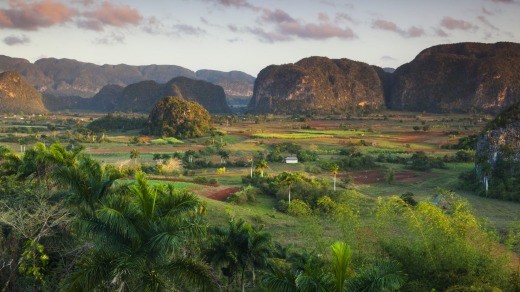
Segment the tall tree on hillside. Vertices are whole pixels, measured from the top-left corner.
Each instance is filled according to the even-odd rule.
[[[264,175],[264,170],[269,167],[268,166],[267,161],[266,161],[263,159],[262,159],[257,162],[256,167],[255,169],[260,171],[261,177],[265,176]]]
[[[339,166],[336,164],[334,164],[331,168],[331,172],[333,175],[333,190],[336,191],[336,176],[339,170]]]
[[[283,172],[277,176],[278,181],[279,179],[279,184],[283,186],[287,186],[288,188],[288,203],[290,207],[291,199],[291,189],[293,185],[302,180],[302,175],[298,173],[287,172]]]
[[[229,152],[225,150],[220,150],[218,153],[221,159],[221,163],[224,164],[225,164],[227,159],[229,159]]]
[[[130,153],[130,158],[133,160],[133,164],[136,165],[137,161],[137,160],[140,156],[140,152],[136,149],[132,149]]]

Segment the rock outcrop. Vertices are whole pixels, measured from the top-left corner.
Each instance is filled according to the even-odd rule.
[[[367,106],[375,108],[384,107],[384,88],[383,83],[384,73],[382,69],[367,64],[346,59],[331,59],[323,57],[309,57],[301,60],[295,64],[277,65],[268,66],[260,72],[255,83],[253,95],[248,107],[251,112],[262,113],[339,113],[358,106]]]
[[[47,112],[42,99],[42,95],[23,79],[21,75],[13,71],[7,71],[0,74],[0,112],[7,113],[16,113],[21,112],[34,114]]]
[[[504,199],[520,201],[520,102],[497,116],[493,121],[489,123],[481,134],[477,143],[475,170],[476,170],[477,176],[484,186],[487,195]]]
[[[442,112],[484,112],[497,113],[520,100],[520,44],[510,43],[485,44],[481,43],[461,43],[435,46],[422,51],[411,63],[400,66],[391,76],[387,100],[387,107],[391,109],[415,111]]]

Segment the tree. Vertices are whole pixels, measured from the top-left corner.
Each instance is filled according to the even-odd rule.
[[[121,177],[121,173],[112,168],[106,166],[102,166],[99,162],[88,156],[80,156],[76,164],[69,166],[63,166],[56,170],[53,176],[55,180],[60,183],[62,196],[76,212],[81,214],[85,213],[88,214],[93,212],[99,207],[104,197],[108,195],[115,180]]]
[[[261,177],[265,176],[264,175],[264,170],[269,167],[268,166],[267,161],[266,161],[263,159],[262,159],[257,162],[255,169],[260,171]]]
[[[218,130],[217,133],[220,137],[220,143],[223,144],[223,137],[226,136],[226,132],[221,130]]]
[[[193,157],[195,156],[196,152],[193,150],[187,150],[186,152],[185,150],[184,156],[188,163],[192,163],[193,161]]]
[[[134,165],[136,165],[136,162],[137,160],[140,156],[140,152],[136,149],[132,149],[130,153],[130,157],[133,161]]]
[[[209,246],[206,252],[206,256],[210,262],[215,264],[220,267],[223,274],[227,279],[228,291],[232,291],[233,284],[237,277],[240,276],[240,282],[241,290],[245,292],[245,278],[247,270],[252,273],[252,282],[255,283],[255,268],[267,267],[267,259],[272,250],[272,246],[270,234],[264,231],[262,227],[255,227],[241,219],[238,220],[230,219],[227,227],[216,227],[211,230],[212,238]]]
[[[336,190],[336,176],[339,170],[339,166],[336,164],[334,164],[331,168],[331,172],[333,175],[334,184],[333,188],[335,192]]]
[[[157,102],[150,113],[149,118],[148,132],[153,135],[162,136],[172,136],[184,138],[197,137],[201,136],[210,130],[211,126],[210,115],[206,109],[196,102],[192,102],[181,99],[181,98],[169,96],[164,98]]]
[[[229,152],[225,150],[220,150],[218,153],[221,159],[221,163],[224,164],[225,164],[227,159],[229,159]]]
[[[278,181],[279,180],[280,185],[284,185],[288,187],[288,203],[290,207],[291,199],[291,187],[296,183],[302,180],[302,175],[298,173],[284,172],[277,176]]]
[[[375,263],[368,265],[357,270],[357,276],[347,283],[348,291],[364,291],[368,292],[391,291],[398,291],[404,284],[407,277],[401,269],[401,265],[397,262],[392,260],[380,260]]]
[[[385,179],[388,184],[392,184],[395,178],[395,174],[393,168],[390,168],[387,172],[385,176]]]
[[[174,191],[173,187],[160,186],[152,187],[147,183],[144,174],[139,172],[136,176],[136,184],[128,186],[126,190],[106,196],[102,199],[100,207],[93,213],[81,215],[75,224],[75,229],[89,244],[75,268],[65,280],[64,291],[122,290],[137,291],[153,291],[194,290],[198,287],[210,287],[213,281],[209,273],[209,267],[195,256],[191,247],[193,238],[202,237],[205,232],[206,224],[201,216],[205,210],[197,196],[191,193]]]
[[[350,264],[351,258],[351,253],[350,246],[343,242],[335,242],[331,247],[332,252],[333,256],[332,265],[332,272],[334,276],[335,282],[336,291],[340,292],[344,291],[346,280],[349,275]]]

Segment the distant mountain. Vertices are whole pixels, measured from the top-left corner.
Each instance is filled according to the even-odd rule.
[[[249,102],[253,93],[253,87],[255,80],[255,78],[245,73],[238,71],[224,72],[212,70],[200,70],[196,72],[196,78],[207,81],[216,85],[223,87],[226,94],[228,103],[229,105],[246,106]]]
[[[24,79],[20,74],[14,71],[7,71],[0,74],[0,112],[7,113],[16,113],[20,112],[29,113],[44,113],[48,111],[43,104],[42,95],[29,84]]]
[[[460,43],[454,44],[434,46],[423,51],[410,63],[400,66],[392,75],[390,87],[387,98],[387,106],[392,109],[404,110],[438,112],[487,112],[496,113],[520,100],[520,44],[510,43],[485,44],[481,43]]]
[[[331,59],[324,57],[310,57],[293,64],[279,65],[272,65],[265,68],[259,73],[255,83],[253,96],[249,104],[248,109],[253,112],[260,113],[340,113],[359,106],[369,106],[375,108],[384,107],[384,90],[383,81],[385,77],[384,71],[380,68],[347,59]]]
[[[112,85],[106,86],[96,95],[90,99],[84,99],[84,103],[77,109],[85,109],[104,112],[118,111],[127,112],[149,112],[158,100],[167,96],[175,96],[190,101],[195,101],[199,103],[211,113],[232,113],[226,101],[226,97],[223,88],[205,81],[192,79],[184,77],[176,77],[164,84],[160,84],[154,81],[143,81],[129,85],[124,88]]]
[[[0,56],[0,72],[11,70],[19,72],[31,84],[38,90],[43,93],[55,96],[77,96],[89,98],[98,93],[102,87],[110,84],[124,86],[146,80],[152,80],[159,83],[165,83],[175,77],[185,77],[204,80],[222,86],[230,99],[241,98],[251,98],[254,81],[254,77],[238,71],[224,72],[209,70],[201,70],[196,73],[183,67],[172,65],[156,65],[134,66],[122,64],[118,65],[99,65],[68,59],[45,58],[38,60],[33,64],[24,59]]]

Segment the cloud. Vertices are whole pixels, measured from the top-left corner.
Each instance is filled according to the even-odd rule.
[[[478,28],[478,27],[469,22],[462,20],[452,18],[448,16],[445,16],[441,21],[441,26],[447,29],[452,30],[474,30]]]
[[[338,23],[344,21],[346,21],[357,24],[359,22],[357,21],[349,15],[345,13],[337,13],[335,17],[335,22]]]
[[[125,36],[122,34],[112,32],[112,33],[101,38],[96,39],[94,42],[96,44],[105,45],[109,45],[124,44],[125,42]]]
[[[88,24],[81,27],[96,30],[100,30],[99,27],[103,28],[105,25],[117,27],[124,27],[130,25],[137,25],[141,22],[143,18],[137,10],[127,5],[116,6],[108,2],[105,2],[95,10],[91,12],[87,12],[82,15],[88,19],[82,24]]]
[[[245,0],[206,0],[207,2],[211,2],[217,5],[227,7],[244,8],[248,8],[256,10],[261,9]]]
[[[173,25],[174,32],[172,32],[176,35],[193,35],[193,36],[206,34],[206,31],[203,29],[189,25],[183,24]]]
[[[25,44],[30,43],[30,39],[25,35],[17,36],[12,35],[5,38],[4,38],[3,42],[7,45],[11,46],[16,45],[21,45]]]
[[[77,3],[84,6],[90,6],[96,3],[97,0],[74,0],[71,2],[76,3]]]
[[[436,28],[435,31],[436,35],[440,37],[447,37],[450,35],[444,31],[444,30],[440,28]]]
[[[493,2],[498,3],[513,4],[518,2],[514,0],[513,0],[490,0]]]
[[[278,9],[273,11],[272,10],[264,9],[259,20],[263,28],[267,25],[272,25],[274,29],[270,32],[259,28],[249,30],[264,40],[270,42],[278,40],[289,40],[295,37],[306,39],[311,39],[320,40],[332,38],[349,39],[355,38],[354,32],[349,28],[340,26],[330,22],[330,18],[325,14],[321,13],[318,15],[319,23],[307,23],[303,21],[295,19],[286,12]]]
[[[8,6],[10,7],[5,9],[0,9],[0,28],[11,28],[23,30],[38,30],[38,29],[68,22],[78,13],[75,10],[61,3],[55,2],[51,0],[45,0],[38,2],[27,3],[25,0],[10,0]]]
[[[398,60],[393,57],[386,55],[384,57],[383,55],[380,59],[380,60],[385,61],[394,61]]]
[[[142,28],[144,31],[150,34],[159,34],[163,32],[164,31],[164,27],[163,23],[157,18],[155,17],[151,17],[147,19],[146,18],[145,23]]]
[[[489,21],[485,16],[478,16],[477,19],[481,21],[483,23],[490,28],[494,30],[498,30],[499,29],[490,22]]]
[[[378,29],[381,30],[385,30],[397,33],[404,37],[412,38],[419,37],[423,36],[425,33],[424,29],[414,26],[412,26],[406,30],[403,29],[399,27],[393,22],[382,19],[377,19],[379,20],[375,20],[372,24],[372,28]]]

